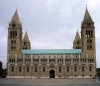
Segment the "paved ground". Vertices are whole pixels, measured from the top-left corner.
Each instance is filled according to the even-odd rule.
[[[100,86],[100,81],[96,80],[97,81],[90,79],[0,79],[0,86]]]

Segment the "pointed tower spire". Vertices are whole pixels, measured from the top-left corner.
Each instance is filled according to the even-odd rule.
[[[17,11],[17,8],[10,22],[11,25],[14,21],[16,24],[21,24],[19,18]]]
[[[24,36],[23,41],[30,42],[28,37],[27,30]]]
[[[86,9],[83,21],[84,22],[90,21],[93,22],[91,17],[87,9],[87,6]]]
[[[79,39],[80,41],[80,36],[78,32],[78,29],[76,32],[75,40],[74,41]]]
[[[78,29],[76,32],[75,40],[74,38],[73,45],[73,49],[81,49],[81,40],[80,36],[78,32]]]
[[[31,49],[31,45],[28,37],[27,30],[26,32],[23,39],[22,44],[22,49]]]

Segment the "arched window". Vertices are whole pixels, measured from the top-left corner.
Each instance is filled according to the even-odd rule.
[[[78,42],[77,40],[77,44],[80,44],[79,40]]]
[[[16,27],[16,24],[12,24],[12,27]]]
[[[44,66],[43,68],[43,72],[45,72],[46,71]]]
[[[92,49],[92,46],[90,46],[90,49]]]
[[[14,38],[14,31],[12,31],[12,38]]]
[[[59,68],[59,72],[62,72],[61,65]]]
[[[37,67],[35,67],[34,70],[34,72],[37,72]]]
[[[87,23],[87,26],[90,27],[92,25],[89,23]]]
[[[11,49],[13,49],[13,46],[11,46]]]
[[[12,31],[10,31],[10,37],[12,37]]]
[[[77,66],[75,66],[74,69],[75,73],[77,70]]]
[[[90,43],[92,43],[92,39],[90,39]]]
[[[21,72],[21,66],[19,66],[19,72]]]
[[[93,34],[93,33],[92,29],[91,32],[91,38]]]
[[[82,67],[82,71],[84,71],[85,70],[83,65]]]
[[[16,44],[16,40],[14,40],[14,44]]]
[[[24,45],[26,45],[26,42],[24,42]]]
[[[13,44],[13,40],[11,40],[11,44]]]
[[[14,66],[11,66],[11,72],[15,71],[14,70]]]
[[[17,31],[14,31],[14,37],[17,37]]]
[[[92,71],[92,66],[89,66],[89,71]]]
[[[69,72],[69,66],[67,66],[67,72]]]
[[[27,66],[26,69],[27,72],[29,72],[29,66]]]

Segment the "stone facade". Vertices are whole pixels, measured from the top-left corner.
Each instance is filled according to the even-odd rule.
[[[94,23],[86,7],[86,10],[83,21],[81,27],[81,38],[79,35],[77,30],[76,34],[75,39],[73,42],[73,49],[65,49],[67,50],[61,49],[55,49],[45,50],[46,49],[41,50],[37,49],[37,51],[31,49],[30,41],[28,37],[27,32],[26,33],[22,41],[22,26],[19,19],[18,15],[17,10],[16,10],[14,15],[12,19],[9,24],[8,33],[8,48],[7,67],[7,78],[89,78],[96,75],[96,60],[95,41],[95,30]],[[52,52],[55,51],[56,51],[57,50],[57,52]]]

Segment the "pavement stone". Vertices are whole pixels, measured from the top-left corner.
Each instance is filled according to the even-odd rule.
[[[18,79],[13,78],[15,79],[10,79],[2,78],[4,79],[0,79],[0,86],[100,86],[100,81],[98,80],[94,81],[96,80],[88,79],[25,79],[27,78],[23,79],[19,78],[20,79],[16,78]]]

